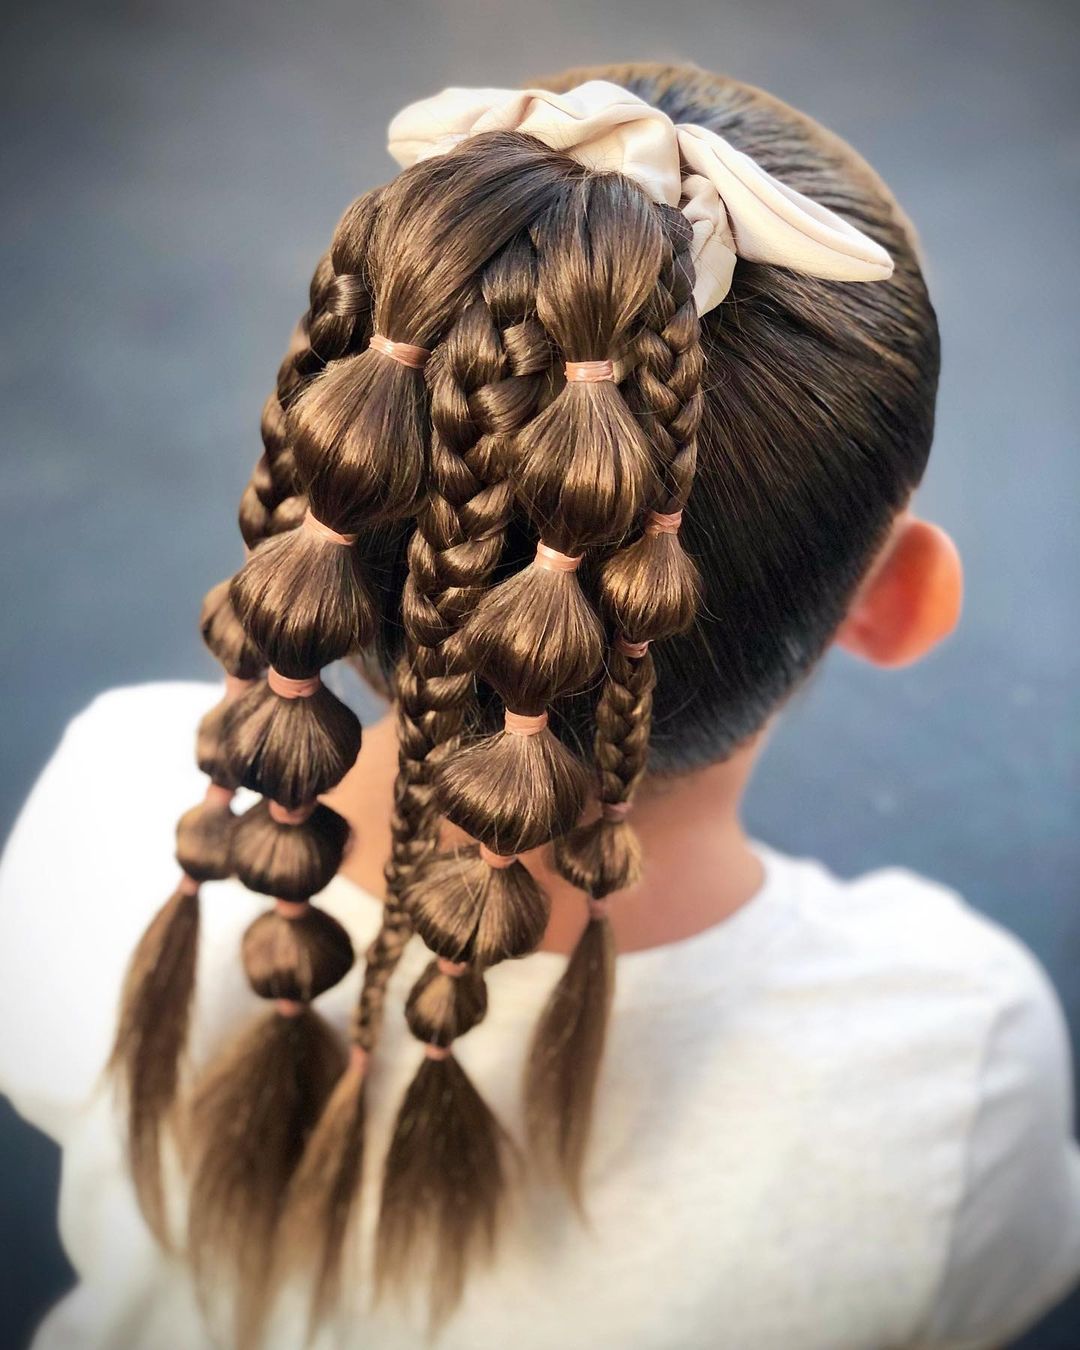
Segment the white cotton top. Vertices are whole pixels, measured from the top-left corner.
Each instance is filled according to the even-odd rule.
[[[551,1194],[524,1194],[491,1271],[479,1273],[437,1344],[440,1350],[713,1350],[875,1350],[900,1347],[1000,1347],[1065,1293],[1080,1273],[1080,1165],[1072,1136],[1068,1044],[1060,1008],[1046,977],[1023,945],[944,888],[895,868],[842,882],[819,864],[760,849],[767,876],[761,891],[731,918],[690,939],[619,958],[616,1001],[588,1169],[589,1228]],[[228,1344],[203,1323],[184,1264],[159,1252],[139,1219],[122,1161],[121,1131],[110,1100],[95,1090],[111,1039],[118,990],[129,951],[177,876],[171,856],[174,820],[204,789],[191,757],[195,723],[219,692],[203,684],[156,684],[107,692],[71,724],[20,816],[0,871],[0,1083],[19,1111],[62,1146],[61,1237],[81,1282],[45,1319],[35,1350],[158,1350]],[[462,1063],[511,1132],[521,1138],[519,1083],[526,1039],[564,958],[541,954],[490,971],[488,1018],[455,1047]],[[199,1062],[258,1002],[247,989],[236,952],[241,931],[265,902],[231,882],[205,886],[194,1051]],[[427,958],[414,942],[394,983],[373,1077],[363,1228],[370,1234],[381,1161],[394,1111],[422,1053],[403,1028],[402,998]],[[366,1304],[363,1270],[351,1283],[356,1303],[316,1345],[404,1350],[427,1345],[421,1315]],[[319,901],[347,926],[361,951],[379,922],[378,901],[338,878]],[[317,1006],[344,1029],[360,981],[357,969]],[[303,1338],[284,1315],[267,1343],[296,1350]]]

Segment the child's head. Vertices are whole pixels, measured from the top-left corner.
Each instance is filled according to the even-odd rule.
[[[235,680],[272,672],[204,723],[199,761],[221,792],[243,782],[271,800],[241,818],[229,842],[220,800],[186,816],[179,857],[190,878],[235,874],[288,907],[261,918],[246,947],[256,992],[279,1000],[280,1035],[267,1033],[217,1079],[196,1170],[197,1257],[236,1238],[239,1213],[272,1228],[277,1216],[267,1197],[297,1168],[296,1145],[229,1162],[216,1135],[244,1097],[274,1078],[316,1021],[304,1007],[348,965],[347,938],[305,902],[336,870],[345,841],[338,817],[314,803],[353,763],[360,738],[355,717],[317,683],[319,668],[362,647],[396,693],[401,750],[386,919],[368,960],[354,1039],[359,1050],[300,1166],[306,1230],[337,1256],[343,1166],[354,1150],[363,1056],[375,1047],[387,978],[415,930],[437,957],[412,995],[406,1016],[427,1051],[388,1159],[381,1248],[385,1273],[400,1273],[421,1228],[444,1246],[440,1298],[453,1301],[470,1247],[483,1242],[499,1182],[498,1131],[449,1049],[485,1015],[484,968],[534,949],[544,932],[547,902],[516,855],[552,841],[559,870],[586,893],[592,923],[536,1045],[529,1103],[535,1144],[554,1152],[576,1188],[609,985],[607,897],[637,880],[641,864],[627,812],[645,768],[673,774],[721,759],[760,729],[836,636],[879,662],[910,659],[954,618],[957,572],[945,540],[903,514],[929,455],[938,367],[938,333],[908,227],[881,181],[841,142],[764,93],[690,68],[630,66],[571,72],[545,87],[565,91],[589,78],[620,84],[671,119],[715,133],[812,204],[781,193],[778,213],[835,211],[855,252],[895,264],[887,281],[820,280],[886,274],[773,255],[786,266],[748,262],[750,226],[733,201],[746,163],[734,156],[728,211],[742,258],[699,323],[702,270],[719,256],[702,252],[695,212],[681,201],[659,202],[632,175],[595,173],[572,154],[512,129],[474,135],[419,161],[348,209],[312,282],[309,305],[263,415],[264,452],[240,508],[251,559],[227,591],[218,588],[205,609],[206,640]],[[476,839],[476,846],[440,855],[439,822],[444,816]],[[141,1120],[155,1122],[176,1083],[158,1073]],[[128,1028],[153,1025],[153,1000],[136,985]],[[309,1105],[330,1095],[331,1071],[304,1095]],[[453,1138],[455,1176],[438,1171]]]
[[[573,231],[576,222],[552,216],[552,204],[577,167],[564,156],[496,136],[462,144],[458,159],[428,161],[404,172],[377,196],[393,220],[374,249],[368,247],[377,201],[366,197],[346,214],[312,288],[313,350],[324,359],[365,348],[371,296],[355,277],[367,266],[400,277],[406,294],[378,291],[383,320],[416,337],[419,322],[451,336],[429,369],[436,445],[460,480],[462,458],[491,455],[492,428],[525,434],[548,395],[537,388],[576,335],[622,351],[636,341],[638,363],[623,389],[652,413],[650,433],[694,480],[680,536],[704,583],[691,630],[657,644],[651,767],[665,772],[713,762],[759,728],[798,683],[835,635],[859,585],[923,473],[931,440],[939,357],[937,329],[909,226],[880,180],[845,144],[767,94],[689,67],[628,66],[569,72],[547,84],[557,90],[597,77],[619,83],[680,121],[711,127],[788,185],[841,215],[886,247],[896,267],[888,282],[850,285],[741,261],[725,301],[701,321],[702,367],[685,361],[686,324],[655,309],[681,240],[670,216],[623,179],[589,193],[590,247],[611,258],[611,276],[537,275],[536,229]],[[295,521],[299,507],[292,455],[275,453],[283,434],[273,407],[267,456],[244,500],[248,542]],[[402,605],[416,596],[404,583],[409,519],[378,556],[379,659],[389,673],[403,649]],[[695,472],[674,453],[681,402],[699,397],[703,399]],[[508,505],[457,481],[449,495],[491,513],[491,537],[501,536]],[[585,746],[591,739],[594,696],[571,696],[559,709]],[[504,566],[520,566],[535,546],[535,532],[511,522]],[[323,364],[305,346],[286,371],[286,390]],[[312,391],[300,434],[329,408],[336,418],[349,411]],[[431,315],[410,315],[408,288],[426,274]],[[589,505],[603,515],[621,502],[619,483],[609,481]],[[510,210],[521,223],[513,241],[493,252],[488,241],[505,235],[501,213]],[[606,313],[591,308],[603,291]],[[563,541],[576,552],[581,535]]]

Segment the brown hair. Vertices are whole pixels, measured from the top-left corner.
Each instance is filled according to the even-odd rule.
[[[181,827],[185,884],[150,928],[131,970],[115,1057],[130,1087],[132,1157],[145,1209],[161,1228],[157,1138],[174,1102],[194,970],[195,882],[235,871],[248,886],[286,903],[249,928],[243,951],[253,989],[283,1002],[212,1065],[193,1097],[191,1246],[198,1270],[230,1269],[242,1285],[239,1339],[254,1336],[267,1280],[305,1267],[316,1321],[334,1304],[362,1164],[365,1064],[376,1046],[387,984],[408,938],[416,933],[435,957],[408,998],[406,1020],[426,1053],[401,1106],[385,1166],[376,1258],[379,1288],[425,1279],[436,1320],[456,1304],[470,1263],[492,1252],[509,1161],[505,1135],[452,1052],[486,1012],[485,969],[533,950],[547,925],[548,902],[517,854],[553,842],[557,870],[584,892],[590,920],[537,1028],[525,1084],[530,1153],[581,1201],[589,1122],[612,992],[614,951],[606,907],[643,867],[628,813],[644,772],[677,773],[720,759],[759,727],[819,657],[887,530],[921,475],[931,439],[938,361],[937,330],[907,228],[886,189],[846,146],[764,93],[689,68],[630,66],[567,73],[552,89],[602,75],[684,121],[711,127],[793,187],[850,219],[894,255],[894,278],[871,287],[827,282],[740,261],[728,300],[699,321],[687,221],[618,174],[598,174],[520,134],[485,134],[409,169],[345,213],[263,420],[264,451],[240,512],[251,557],[230,586],[210,596],[203,632],[230,674],[252,680],[264,664],[272,670],[204,723],[199,761],[219,787],[252,786],[266,798],[234,825],[220,792]],[[308,1003],[349,967],[348,938],[306,901],[337,869],[347,833],[343,821],[314,801],[346,772],[360,743],[356,718],[314,679],[321,667],[364,646],[394,690],[400,749],[383,924],[367,955],[349,1060]],[[619,379],[567,380],[565,363],[609,362]],[[372,334],[432,353],[425,366],[397,361]],[[463,828],[476,842],[440,851],[441,819]],[[280,1074],[292,1074],[286,1126],[272,1113]],[[274,1120],[264,1140],[236,1124]]]

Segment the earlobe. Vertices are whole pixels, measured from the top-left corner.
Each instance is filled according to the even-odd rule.
[[[837,642],[848,651],[882,667],[901,667],[919,660],[955,629],[962,609],[963,571],[959,553],[948,533],[936,526],[907,515],[900,518],[883,557],[865,582],[837,634]]]

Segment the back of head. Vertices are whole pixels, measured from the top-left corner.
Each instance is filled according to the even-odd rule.
[[[724,303],[702,319],[704,415],[698,437],[697,471],[682,536],[703,577],[703,597],[693,630],[658,647],[651,763],[659,771],[680,771],[717,760],[759,728],[822,655],[891,523],[923,475],[932,438],[939,363],[938,331],[909,225],[882,181],[844,142],[770,95],[734,80],[685,67],[629,65],[567,72],[549,87],[565,89],[587,78],[611,79],[668,113],[672,120],[710,127],[788,186],[850,221],[885,247],[895,263],[888,282],[853,286],[741,260]]]
[[[231,678],[230,694],[204,725],[199,757],[217,795],[185,819],[180,859],[186,878],[132,972],[116,1062],[127,1073],[144,1204],[160,1221],[155,1130],[174,1104],[182,1039],[195,962],[176,956],[184,980],[154,983],[152,954],[188,943],[196,883],[231,873],[278,903],[245,945],[252,987],[278,1005],[251,1046],[234,1048],[197,1099],[193,1230],[204,1271],[224,1252],[250,1283],[253,1251],[280,1229],[285,1257],[314,1266],[316,1312],[332,1302],[361,1155],[365,1061],[377,1044],[386,982],[415,931],[434,956],[406,1011],[426,1057],[402,1108],[386,1168],[377,1270],[389,1283],[430,1267],[437,1315],[454,1305],[469,1259],[491,1246],[504,1174],[500,1129],[453,1057],[452,1044],[486,1015],[485,969],[534,949],[544,933],[548,902],[518,855],[552,842],[558,871],[584,891],[591,922],[536,1036],[527,1090],[531,1141],[577,1195],[613,970],[606,898],[635,881],[643,864],[627,816],[644,773],[680,773],[723,758],[760,728],[820,656],[927,462],[938,368],[938,335],[908,227],[887,190],[850,148],[766,93],[691,68],[632,65],[569,72],[541,86],[556,93],[602,79],[667,114],[654,125],[715,134],[732,194],[710,221],[739,261],[701,314],[702,270],[724,254],[704,251],[687,140],[670,201],[633,172],[609,172],[503,118],[433,148],[347,210],[312,281],[310,301],[263,415],[264,452],[240,507],[249,560],[230,585],[208,596],[203,634]],[[319,684],[319,668],[360,651],[395,693],[400,749],[384,925],[368,954],[350,1064],[341,1074],[308,1003],[349,968],[348,939],[308,904],[340,864],[346,828],[317,798],[343,777],[360,745],[357,719]],[[893,271],[837,270],[753,247],[736,199],[748,173],[782,218],[847,229],[861,258],[891,255]],[[275,1157],[222,1159],[232,1120],[268,1117],[272,1063],[284,1072],[318,1049],[319,1061]],[[232,826],[227,798],[240,783],[268,798]],[[473,838],[466,848],[441,849],[444,818]]]
[[[701,574],[703,590],[693,629],[658,646],[651,768],[675,772],[722,758],[761,725],[806,674],[832,638],[859,581],[924,471],[932,438],[939,360],[937,328],[909,223],[878,176],[848,145],[763,90],[689,67],[630,64],[570,70],[539,84],[557,92],[596,78],[621,85],[679,122],[709,127],[795,190],[844,217],[886,248],[896,266],[887,284],[852,285],[740,259],[725,302],[701,319],[703,415],[697,437],[696,473],[681,535]],[[403,647],[398,615],[405,563],[402,547],[378,558],[388,570],[379,656],[389,674]],[[622,200],[609,205],[627,276],[640,277],[655,261],[655,241],[631,230]],[[471,232],[487,223],[489,185],[484,181],[459,209]],[[395,182],[419,218],[435,206],[408,170]],[[548,322],[589,324],[596,316],[570,314],[574,277]],[[495,170],[499,188],[521,205],[529,189],[506,167]],[[587,744],[593,711],[572,700],[564,713]],[[532,549],[512,533],[503,562],[520,566]],[[541,189],[522,232],[528,236],[548,204]],[[477,157],[494,165],[507,148],[491,139]],[[662,418],[663,394],[655,381],[643,396]],[[493,269],[506,286],[514,262],[504,253]],[[631,307],[641,296],[618,297]],[[519,275],[523,290],[536,283]]]

